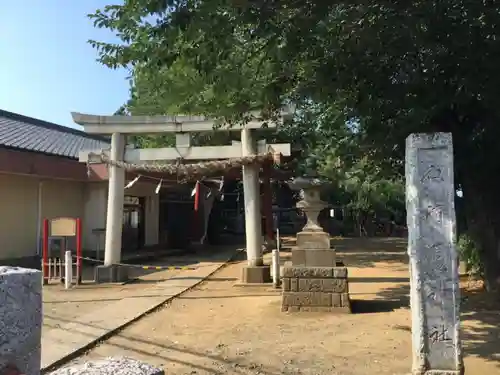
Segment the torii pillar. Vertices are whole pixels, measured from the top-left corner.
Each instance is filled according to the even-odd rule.
[[[109,181],[107,207],[106,229],[105,238],[105,251],[104,266],[108,267],[120,262],[121,258],[122,240],[123,207],[124,203],[125,170],[116,166],[109,165]],[[126,140],[124,135],[119,133],[113,133],[111,139],[111,151],[110,156],[112,160],[123,160]]]
[[[89,162],[93,154],[107,154],[111,161],[123,161],[133,163],[164,160],[175,160],[181,157],[187,160],[220,160],[269,153],[268,147],[277,152],[287,156],[290,155],[290,144],[257,145],[252,136],[252,129],[261,129],[264,121],[252,113],[253,120],[243,125],[235,125],[228,127],[218,127],[217,121],[208,119],[202,116],[98,116],[72,113],[74,122],[83,126],[87,133],[112,135],[111,150],[89,150],[80,152],[80,162]],[[259,172],[260,167],[256,164],[243,167],[243,180],[245,193],[246,239],[248,263],[243,272],[242,279],[243,283],[261,283],[270,281],[270,269],[263,262],[260,205]],[[110,166],[108,204],[106,228],[105,265],[96,268],[96,281],[119,281],[126,279],[125,268],[118,265],[121,258],[121,241],[125,176],[125,172],[116,166]],[[176,148],[140,149],[129,149],[125,147],[125,134],[151,134],[168,132],[176,134]],[[218,146],[191,147],[189,132],[207,132],[216,130],[241,130],[241,144]],[[282,118],[291,114],[290,112],[282,111]],[[268,124],[268,127],[276,127],[276,124]]]
[[[260,183],[259,176],[260,166],[256,165],[243,166],[242,174],[244,193],[246,246],[248,265],[243,268],[242,279],[242,283],[261,283],[270,282],[270,269],[269,265],[264,265],[262,247],[261,217],[260,202]],[[243,129],[241,132],[241,143],[243,156],[249,156],[256,155],[256,144],[252,137],[251,129]]]

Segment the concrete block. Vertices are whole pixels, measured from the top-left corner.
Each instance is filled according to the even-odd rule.
[[[50,373],[50,375],[164,375],[164,370],[153,366],[146,363],[125,357],[119,358],[109,358],[96,361],[88,362],[82,365],[68,366],[59,369]]]
[[[283,270],[283,277],[307,278],[329,278],[333,276],[333,267],[302,267],[298,266],[298,267],[293,266],[291,267],[285,267]]]
[[[41,341],[42,319],[42,273],[37,270],[14,267],[0,266],[0,372],[9,366],[16,368],[24,375],[39,375],[41,363]]]
[[[315,292],[342,293],[347,292],[348,288],[347,279],[299,279],[298,292]]]
[[[247,284],[256,284],[271,283],[270,265],[264,265],[262,266],[245,266],[242,271],[242,283]]]
[[[282,306],[281,311],[289,313],[306,312],[333,313],[341,313],[339,314],[351,313],[351,310],[348,308],[339,306],[338,308],[333,306],[329,307],[323,306]]]
[[[346,279],[332,279],[330,280],[325,280],[324,289],[324,291],[332,292],[337,293],[348,293],[349,290],[348,285],[348,280]]]
[[[350,298],[348,293],[341,293],[341,303],[343,307],[349,307],[350,309]]]
[[[332,306],[335,307],[342,307],[342,300],[341,293],[333,293],[331,294],[332,302]]]
[[[330,237],[328,233],[324,232],[310,232],[305,231],[297,233],[296,238],[296,244],[297,248],[305,250],[310,249],[330,249]]]
[[[283,277],[308,278],[348,278],[348,271],[346,267],[316,267],[294,266],[288,265],[283,268]]]
[[[293,249],[292,252],[292,258],[291,256],[293,266],[305,266],[306,264],[305,250],[301,249]]]
[[[333,270],[333,277],[336,278],[348,278],[348,271],[347,267],[339,266],[337,262],[337,268],[336,266]]]
[[[124,266],[117,265],[113,265],[109,266],[100,265],[95,268],[95,283],[119,283],[124,282],[129,280],[128,275],[128,267]]]
[[[304,312],[332,312],[332,307],[322,306],[301,306],[297,308],[297,311]]]
[[[293,266],[320,267],[336,267],[336,255],[334,250],[330,249],[315,250],[294,249],[292,252],[292,262]]]
[[[298,287],[298,291],[301,292],[322,292],[323,290],[323,285],[322,281],[328,279],[299,279]]]
[[[305,265],[309,267],[336,267],[336,254],[334,250],[330,249],[325,250],[312,250],[306,251],[305,258]]]
[[[282,287],[283,291],[290,291],[290,278],[283,278],[282,281]]]
[[[283,299],[282,304],[292,306],[331,306],[331,294],[327,293],[317,292],[283,292]]]

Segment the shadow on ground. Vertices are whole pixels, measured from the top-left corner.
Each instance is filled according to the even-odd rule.
[[[233,357],[229,357],[224,353],[225,345],[221,344],[216,345],[213,350],[205,352],[201,352],[168,340],[168,343],[161,343],[143,339],[135,336],[125,334],[122,332],[116,335],[118,339],[113,342],[107,341],[106,344],[117,348],[123,351],[133,352],[139,355],[154,357],[158,358],[164,361],[180,365],[185,365],[197,370],[211,374],[226,373],[239,374],[248,374],[248,370],[263,375],[279,375],[283,374],[282,369],[253,363],[246,360],[244,356]],[[212,364],[218,368],[210,368],[194,362],[200,359],[208,359],[212,360]],[[190,362],[178,359],[180,353],[187,354],[193,357],[194,361]],[[46,374],[54,370],[57,366],[42,369],[41,374]],[[148,349],[141,349],[134,347],[133,343],[139,343],[144,345]],[[80,324],[79,322],[66,319],[58,319],[65,323],[73,323]],[[77,331],[79,334],[88,335],[87,333],[73,327],[71,331]],[[82,324],[84,326],[101,329],[101,327],[90,324]],[[220,367],[226,367],[226,371],[219,372]],[[57,328],[61,329],[60,325],[49,326],[52,328]],[[75,352],[74,358],[81,354]]]
[[[464,354],[468,356],[476,356],[496,363],[500,368],[500,296],[482,291],[478,286],[472,287],[466,281],[461,283],[461,324],[462,328],[461,337]],[[403,267],[407,267],[408,259],[406,252],[406,239],[400,238],[347,238],[332,240],[333,245],[342,260],[349,267],[374,267],[378,262],[401,263]],[[404,277],[374,278],[349,277],[351,283],[366,283],[389,282],[398,283],[399,285],[385,289],[377,293],[373,300],[356,300],[356,294],[352,295],[351,300],[354,313],[363,314],[388,312],[403,308],[410,309],[409,294],[410,290],[409,279]],[[395,328],[411,332],[411,327],[407,326]]]
[[[346,238],[336,237],[331,239],[331,244],[337,253],[340,259],[349,267],[357,267],[361,268],[372,267],[379,262],[408,264],[408,257],[406,252],[407,248],[407,239],[394,237],[384,238],[370,238],[366,237],[362,238]],[[291,254],[291,250],[295,245],[295,239],[287,237],[283,239],[281,253],[286,254]]]
[[[500,299],[498,295],[476,290],[462,292],[461,318],[462,322],[462,336],[463,349],[465,353],[474,355],[496,362],[497,366],[500,367]]]
[[[476,356],[495,363],[500,369],[500,297],[496,294],[488,293],[476,287],[473,289],[468,289],[462,282],[461,299],[461,336],[463,352],[465,356]],[[354,301],[353,308],[354,312],[359,313],[366,313],[385,312],[400,308],[409,308],[409,284],[406,283],[398,287],[386,289],[377,294],[377,299],[369,301]],[[411,331],[411,327],[396,327],[399,329]]]
[[[399,309],[404,308],[408,309],[410,307],[409,302],[409,278],[349,278],[349,282],[367,282],[371,283],[384,282],[396,282],[407,283],[399,287],[386,289],[376,294],[375,299],[369,300],[356,300],[355,295],[352,295],[351,300],[352,309],[353,313],[360,314],[390,312]]]
[[[349,267],[357,267],[359,268],[372,267],[377,263],[382,262],[389,263],[408,264],[408,257],[406,251],[407,243],[407,239],[403,238],[350,238],[338,239],[336,238],[332,240],[332,244],[340,259]]]
[[[174,277],[166,278],[150,279],[146,280],[138,278],[134,278],[129,280],[124,283],[129,284],[155,284],[168,280],[197,280],[220,281],[236,281],[239,279],[235,278],[220,278],[214,277],[212,278],[198,277],[172,276]]]
[[[129,266],[129,274],[131,282],[150,283],[155,283],[166,279],[148,280],[140,280],[141,277],[159,272],[153,267],[191,267],[197,263],[210,262],[225,262],[230,252],[234,251],[235,246],[231,245],[225,246],[210,246],[206,246],[183,250],[176,249],[170,250],[160,249],[149,249],[141,254],[140,250],[134,257],[127,257],[122,263]],[[88,258],[83,261],[82,279],[84,284],[94,284],[94,279],[95,267],[104,262],[100,261],[93,261]],[[245,252],[238,252],[234,261],[239,261],[245,258]],[[153,269],[144,269],[144,267],[149,267]]]

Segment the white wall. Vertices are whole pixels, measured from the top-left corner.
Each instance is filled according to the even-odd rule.
[[[85,182],[61,180],[50,180],[44,179],[40,188],[41,194],[41,218],[51,220],[59,217],[80,218],[82,221],[84,217],[85,195]],[[67,238],[67,250],[76,251],[76,237]]]
[[[97,250],[97,244],[102,251],[104,249],[105,235],[96,236],[92,231],[95,229],[104,229],[106,223],[107,201],[107,191],[108,183],[107,182],[91,182],[86,184],[84,212],[82,234],[83,248]]]
[[[41,248],[42,230],[43,220],[63,217],[84,218],[85,184],[81,182],[77,182],[61,180],[41,179],[37,177],[6,174],[0,174],[0,194],[2,201],[0,208],[0,259],[13,258],[34,257]]]
[[[0,259],[15,258],[19,258],[37,255],[38,190],[38,186],[39,180],[36,178],[4,174],[0,174],[0,195],[2,198],[2,203],[0,206]]]
[[[43,218],[51,219],[57,217],[73,217],[82,219],[82,244],[84,249],[96,249],[98,237],[92,233],[92,229],[104,229],[106,222],[107,200],[107,182],[75,182],[69,181],[40,179],[36,177],[0,174],[0,193],[2,200],[0,207],[0,259],[14,258],[32,256],[37,255],[37,247],[41,240]],[[137,182],[132,188],[126,190],[125,194],[134,196],[145,197],[145,219],[146,223],[145,234],[145,245],[156,245],[159,241],[159,196],[155,193],[156,183]],[[104,234],[100,236],[100,249],[104,251]],[[39,196],[41,191],[41,213],[38,212]]]
[[[58,180],[44,180],[41,187],[42,197],[42,219],[53,219],[59,217],[67,217],[83,219],[85,202],[85,183],[81,182]]]

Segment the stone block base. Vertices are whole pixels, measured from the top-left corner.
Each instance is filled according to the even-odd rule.
[[[269,265],[265,265],[261,266],[244,266],[242,273],[241,282],[244,284],[258,284],[269,283],[271,282],[270,267]]]
[[[100,265],[95,268],[95,283],[118,283],[128,281],[128,267],[121,266],[117,265],[113,265],[109,266]]]
[[[295,266],[318,267],[336,267],[336,254],[334,249],[325,249],[318,250],[310,249],[306,250],[302,249],[292,249],[292,264]]]
[[[347,267],[307,267],[295,266],[286,265],[283,270],[283,280],[282,311],[287,311],[291,312],[300,311],[311,311],[340,312],[351,313],[351,306],[349,297],[348,278]]]
[[[296,238],[296,244],[297,248],[306,250],[309,249],[321,250],[324,249],[330,249],[330,237],[328,233],[321,231],[303,231],[297,233]]]

